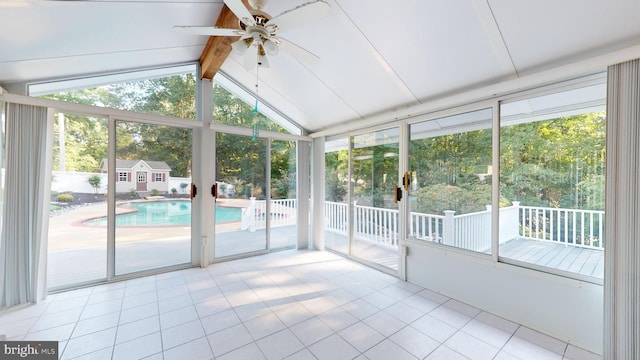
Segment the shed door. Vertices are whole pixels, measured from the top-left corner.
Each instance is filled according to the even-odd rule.
[[[147,191],[147,173],[145,172],[137,172],[137,181],[136,190],[139,191]]]

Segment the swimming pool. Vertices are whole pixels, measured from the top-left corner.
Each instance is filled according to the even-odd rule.
[[[191,223],[191,202],[182,200],[167,201],[133,202],[127,206],[136,210],[133,212],[115,215],[116,226],[189,226]],[[216,205],[216,223],[232,222],[241,220],[241,208],[224,207]],[[107,226],[107,216],[83,221],[83,225],[98,226]]]

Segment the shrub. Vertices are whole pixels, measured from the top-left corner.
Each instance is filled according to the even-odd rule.
[[[70,203],[74,201],[74,199],[73,195],[69,194],[61,194],[57,195],[57,201],[60,202],[66,203]]]
[[[158,196],[159,194],[159,190],[158,190],[154,188],[154,189],[151,190],[152,197],[153,196]]]
[[[262,188],[259,186],[258,186],[251,190],[251,196],[254,197],[258,197],[262,195]]]
[[[94,176],[89,177],[88,181],[90,185],[94,188],[95,194],[97,194],[100,188],[101,183],[101,179],[99,175],[92,175]]]
[[[176,195],[177,191],[178,190],[174,187],[175,188],[171,188],[171,193],[174,195]]]

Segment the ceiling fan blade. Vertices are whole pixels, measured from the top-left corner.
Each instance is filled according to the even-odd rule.
[[[297,45],[289,41],[279,37],[277,39],[280,49],[290,54],[290,55],[303,62],[312,64],[320,62],[320,58],[316,55]]]
[[[267,27],[275,25],[278,31],[286,31],[292,28],[303,25],[315,19],[323,17],[329,13],[330,7],[326,1],[322,0],[314,0],[286,11],[268,21],[265,26]]]
[[[255,26],[256,24],[254,19],[252,15],[245,5],[243,4],[242,0],[224,0],[224,2],[227,6],[237,17],[241,22],[248,26]]]
[[[240,29],[220,28],[208,26],[174,26],[173,28],[181,32],[189,34],[201,35],[214,36],[241,36],[245,34],[245,31]]]

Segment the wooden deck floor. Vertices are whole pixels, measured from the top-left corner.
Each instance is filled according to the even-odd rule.
[[[567,246],[550,242],[519,238],[501,244],[499,255],[502,257],[534,264],[555,269],[576,273],[583,275],[602,279],[604,272],[604,252],[600,250],[582,248],[571,246]]]

